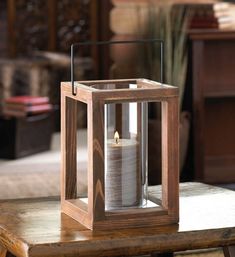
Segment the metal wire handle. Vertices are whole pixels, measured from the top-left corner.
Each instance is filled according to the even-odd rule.
[[[76,94],[74,83],[74,48],[78,46],[93,46],[104,45],[123,44],[149,44],[160,43],[160,83],[163,83],[163,75],[164,63],[163,65],[164,59],[164,41],[160,39],[143,39],[139,40],[121,41],[100,41],[94,42],[96,41],[90,41],[78,43],[75,43],[71,45],[71,76],[72,94],[75,95],[77,95]]]

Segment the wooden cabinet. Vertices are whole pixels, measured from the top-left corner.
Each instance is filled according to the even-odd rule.
[[[228,183],[235,182],[235,31],[197,30],[190,33],[192,57],[192,78],[193,112],[193,128],[195,173],[194,174],[196,180],[212,183]]]

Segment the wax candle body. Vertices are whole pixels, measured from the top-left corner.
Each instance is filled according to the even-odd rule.
[[[119,139],[118,142],[113,139],[111,140],[107,140],[106,166],[105,177],[105,201],[106,209],[115,209],[124,207],[139,206],[141,203],[141,183],[141,177],[139,163],[139,154],[138,149],[139,145],[136,140],[132,139]]]

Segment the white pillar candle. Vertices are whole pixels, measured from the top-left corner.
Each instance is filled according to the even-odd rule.
[[[120,139],[118,134],[116,131],[114,138],[107,140],[106,168],[105,179],[105,199],[106,209],[116,209],[124,207],[139,206],[141,203],[141,177],[139,163],[139,156],[138,151],[139,143],[134,139]]]

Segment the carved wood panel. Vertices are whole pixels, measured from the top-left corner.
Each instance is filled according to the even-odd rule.
[[[1,36],[0,45],[0,56],[5,56],[7,51],[7,18],[6,9],[7,3],[6,5],[6,0],[1,0],[0,3],[0,32]]]
[[[7,0],[7,6],[5,6],[5,12],[7,8],[8,20],[8,55],[11,57],[15,57],[28,55],[35,50],[46,50],[64,52],[68,53],[71,43],[97,39],[96,25],[97,23],[97,14],[96,1],[90,0],[49,0]]]
[[[58,28],[57,34],[58,50],[64,52],[68,52],[70,45],[75,42],[79,42],[91,40],[92,35],[91,34],[91,21],[92,17],[91,8],[91,0],[75,0],[71,1],[67,0],[58,1],[57,10],[58,10],[57,25],[57,30]]]
[[[15,30],[16,46],[16,52],[20,55],[24,56],[29,54],[34,50],[46,50],[48,47],[48,13],[47,0],[16,0],[15,3],[16,12],[14,26]]]

